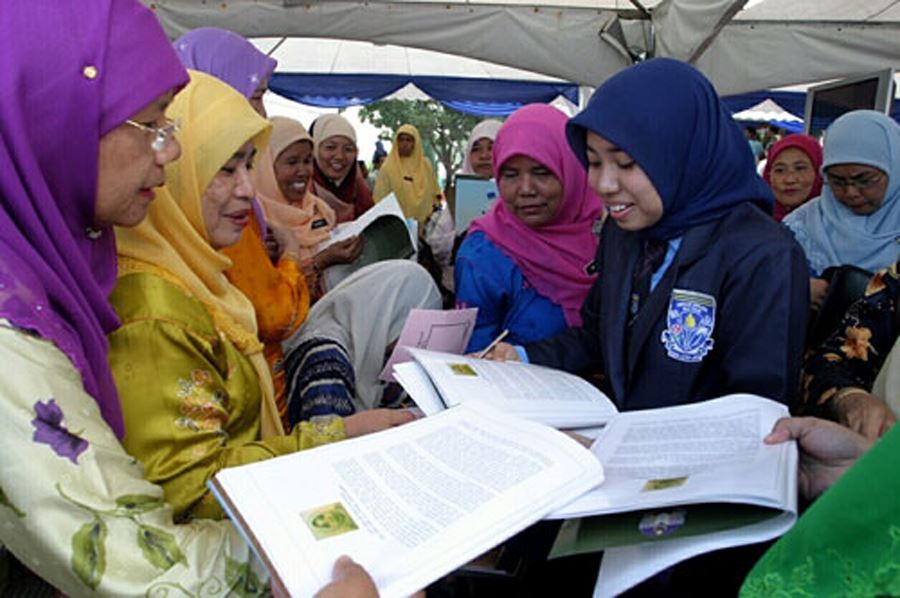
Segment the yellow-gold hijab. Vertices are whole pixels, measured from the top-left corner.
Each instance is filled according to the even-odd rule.
[[[389,185],[377,184],[373,196],[377,202],[392,191],[396,196],[405,216],[415,218],[423,226],[432,212],[433,207],[441,194],[432,166],[425,156],[420,133],[416,127],[410,124],[405,124],[398,128],[393,140],[393,145],[379,172],[379,178],[384,177]],[[414,140],[414,146],[411,156],[400,157],[397,141],[401,134],[410,135]]]
[[[181,158],[165,166],[166,182],[150,205],[147,218],[135,228],[116,228],[120,276],[135,272],[148,272],[170,280],[199,300],[210,314],[217,328],[249,358],[259,377],[262,394],[261,432],[264,439],[283,432],[275,406],[271,375],[262,353],[263,345],[258,339],[255,313],[251,301],[227,280],[224,273],[232,264],[231,260],[210,245],[202,215],[201,203],[206,189],[218,171],[246,141],[252,141],[259,155],[267,148],[271,125],[253,110],[245,98],[224,82],[202,72],[190,71],[191,83],[177,95],[167,111],[167,117],[182,123],[177,137],[182,149]]]

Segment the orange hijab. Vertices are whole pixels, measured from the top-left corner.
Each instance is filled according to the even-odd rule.
[[[301,203],[290,203],[281,190],[275,177],[274,164],[278,156],[291,145],[298,141],[308,141],[312,147],[313,140],[301,123],[289,118],[276,116],[271,118],[272,128],[271,140],[267,149],[263,154],[256,169],[257,177],[256,183],[257,197],[264,210],[267,220],[275,224],[291,229],[299,242],[301,259],[307,259],[313,255],[318,244],[327,239],[336,221],[335,211],[321,199],[307,191]],[[312,172],[310,172],[308,189],[313,185]],[[312,224],[324,221],[325,225],[320,224],[314,228]]]

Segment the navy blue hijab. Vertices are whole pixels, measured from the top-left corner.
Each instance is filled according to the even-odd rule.
[[[772,212],[774,197],[765,182],[757,175],[753,158],[746,139],[708,80],[694,67],[673,59],[655,58],[621,71],[602,84],[595,92],[584,110],[567,123],[567,139],[580,160],[586,164],[586,130],[593,131],[623,150],[637,163],[648,176],[662,199],[664,214],[657,224],[638,233],[644,238],[662,240],[680,237],[688,228],[724,217],[733,206],[746,201],[753,202],[768,214]]]

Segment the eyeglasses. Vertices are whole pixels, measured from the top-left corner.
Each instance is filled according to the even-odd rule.
[[[826,179],[829,185],[833,188],[841,190],[845,190],[851,186],[855,187],[858,191],[863,191],[879,183],[884,175],[879,172],[868,174],[863,174],[847,178],[826,173]]]
[[[150,147],[157,152],[161,151],[166,145],[167,141],[173,138],[174,133],[180,130],[180,121],[172,121],[167,119],[164,125],[160,127],[153,127],[131,120],[123,121],[127,124],[148,133],[152,133],[154,137]]]

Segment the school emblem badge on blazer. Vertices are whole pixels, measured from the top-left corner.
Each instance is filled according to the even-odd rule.
[[[667,313],[667,328],[662,332],[661,340],[666,348],[668,356],[679,361],[691,363],[700,362],[712,348],[714,343],[712,336],[715,323],[716,302],[714,296],[694,291],[673,289]]]

